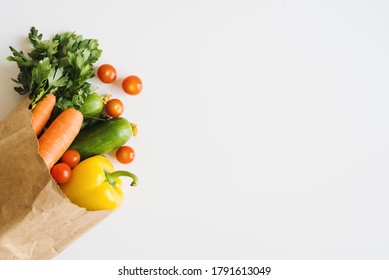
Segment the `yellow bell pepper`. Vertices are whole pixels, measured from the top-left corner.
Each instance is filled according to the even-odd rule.
[[[88,210],[115,210],[121,205],[124,199],[122,188],[122,182],[118,176],[129,176],[133,179],[131,186],[136,186],[138,181],[137,176],[127,171],[114,171],[114,166],[107,158],[101,155],[97,155],[84,160],[77,165],[72,171],[71,179],[66,183],[59,185],[64,194],[75,204]]]

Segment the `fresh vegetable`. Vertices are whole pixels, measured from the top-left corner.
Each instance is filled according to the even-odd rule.
[[[103,99],[101,97],[98,93],[92,93],[86,97],[83,104],[80,108],[79,110],[83,113],[84,117],[92,117],[97,115],[101,113],[104,107]]]
[[[20,95],[28,94],[32,101],[31,106],[33,109],[37,102],[50,92],[56,93],[57,99],[56,107],[61,111],[65,110],[66,108],[73,107],[77,109],[82,106],[86,97],[94,92],[94,89],[88,81],[94,75],[93,64],[97,61],[100,56],[102,51],[98,48],[98,41],[94,39],[85,39],[80,35],[68,32],[57,34],[50,40],[42,40],[43,35],[39,33],[35,27],[32,27],[28,36],[29,40],[33,47],[31,52],[26,55],[22,52],[10,46],[13,56],[8,56],[8,60],[16,62],[20,70],[17,78],[12,80],[19,85],[15,89]]]
[[[45,126],[50,118],[51,114],[56,102],[56,98],[54,94],[50,93],[38,102],[32,111],[32,125],[34,132],[36,136],[40,135]]]
[[[132,75],[125,78],[122,83],[122,88],[124,91],[125,92],[130,95],[135,95],[139,94],[142,90],[143,86],[143,84],[141,80],[138,76]]]
[[[132,147],[128,146],[121,146],[116,152],[116,159],[121,163],[126,164],[130,163],[134,160],[135,156],[135,152]]]
[[[76,150],[80,153],[82,159],[83,159],[96,155],[108,153],[124,145],[130,138],[133,134],[135,137],[136,126],[124,118],[118,117],[120,118],[114,118],[101,122],[97,123],[90,127],[86,128],[80,132],[69,148]]]
[[[45,162],[50,170],[53,166],[61,157],[68,148],[79,132],[83,121],[83,116],[81,112],[73,108],[69,108],[64,111],[56,118],[42,135],[39,139],[39,144],[38,151],[41,156]]]
[[[50,171],[53,178],[59,184],[68,182],[70,180],[72,173],[72,171],[69,165],[65,163],[58,163],[51,168],[51,171]]]
[[[82,126],[81,129],[83,129],[88,126],[92,125],[100,120],[108,119],[107,118],[106,116],[102,114],[102,111],[104,107],[104,102],[102,97],[97,93],[93,93],[93,94],[87,96],[85,99],[84,103],[79,110],[83,113],[84,117],[84,121]]]
[[[107,103],[105,108],[108,115],[114,118],[116,118],[122,115],[124,111],[124,104],[118,99],[110,99]]]
[[[108,83],[106,84],[112,83],[116,80],[117,76],[117,72],[115,68],[112,65],[108,64],[103,64],[98,68],[97,75],[100,80],[104,83]]]
[[[68,150],[62,155],[61,160],[61,162],[65,163],[70,166],[69,167],[73,169],[80,161],[80,154],[75,150]]]
[[[73,169],[71,178],[67,183],[59,185],[61,189],[68,198],[75,204],[88,210],[115,210],[122,204],[123,200],[122,182],[119,177],[122,176],[127,176],[132,178],[131,186],[136,186],[138,181],[137,176],[127,171],[114,171],[114,166],[105,156],[97,155],[81,162]]]

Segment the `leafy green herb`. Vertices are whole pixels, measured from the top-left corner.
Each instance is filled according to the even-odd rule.
[[[20,70],[16,79],[11,79],[17,84],[15,91],[23,95],[28,94],[32,102],[32,107],[49,92],[55,93],[57,97],[57,102],[56,107],[61,111],[69,107],[80,108],[88,95],[93,93],[96,89],[87,81],[94,76],[93,65],[99,58],[102,52],[99,48],[98,41],[94,39],[83,39],[83,37],[72,32],[67,32],[60,34],[56,34],[51,40],[42,40],[43,36],[35,27],[31,27],[28,37],[33,49],[26,55],[22,51],[18,51],[14,48],[10,47],[11,51],[13,55],[6,58],[10,61],[16,62]]]

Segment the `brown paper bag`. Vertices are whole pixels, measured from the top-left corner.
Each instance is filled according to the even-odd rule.
[[[50,259],[57,255],[74,241],[106,217],[112,211],[88,211],[73,204],[66,198],[52,178],[48,169],[37,151],[38,144],[31,125],[31,113],[28,108],[29,100],[27,100],[12,111],[5,119],[0,122],[0,259]]]

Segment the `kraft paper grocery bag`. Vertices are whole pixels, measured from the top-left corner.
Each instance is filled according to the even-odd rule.
[[[51,259],[61,252],[73,242],[109,215],[112,211],[90,211],[79,207],[70,202],[61,191],[56,183],[52,178],[48,169],[37,151],[38,143],[31,126],[31,111],[27,108],[31,102],[27,99],[10,113],[5,119],[0,122],[0,259]]]

